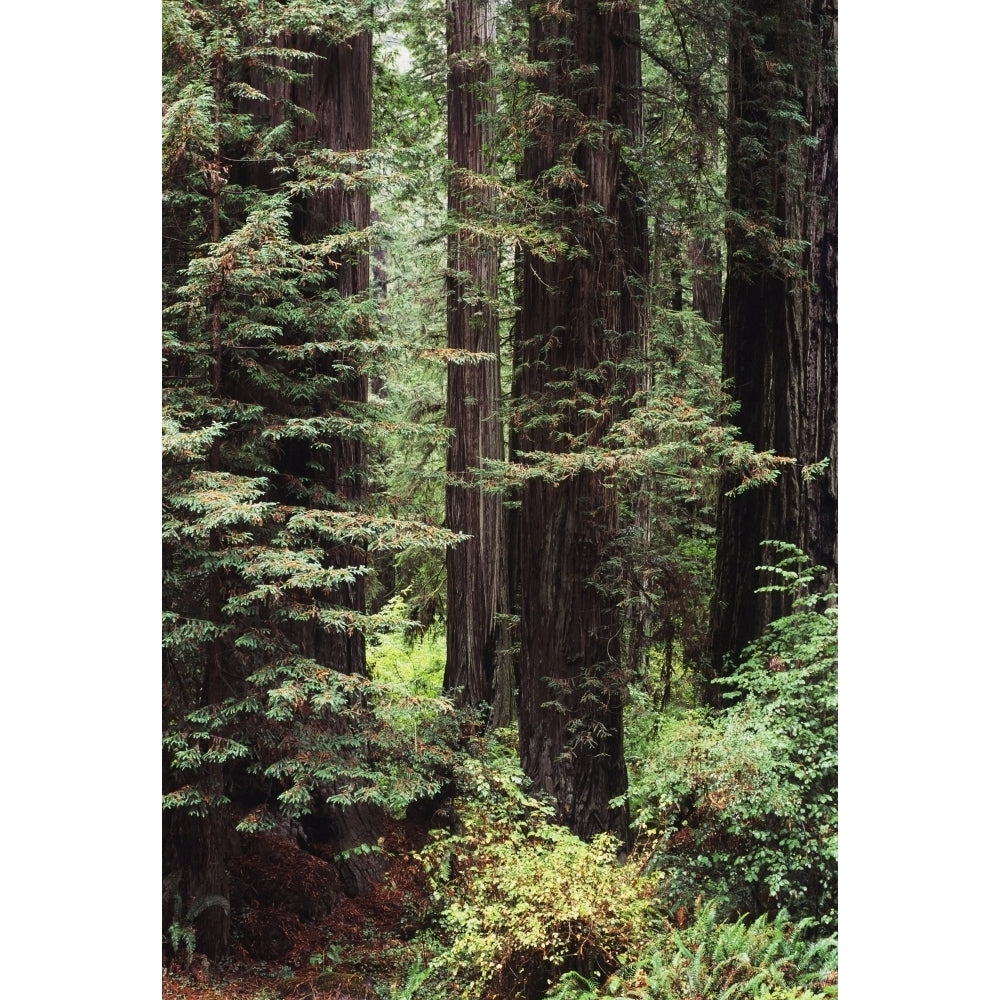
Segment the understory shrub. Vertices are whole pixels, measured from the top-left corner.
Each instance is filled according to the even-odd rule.
[[[835,592],[812,593],[809,588],[819,571],[794,547],[781,544],[777,566],[769,567],[780,579],[774,587],[794,594],[793,613],[769,625],[763,637],[748,647],[733,675],[725,680],[737,702],[718,715],[700,710],[666,720],[660,728],[640,727],[646,742],[629,755],[642,761],[630,777],[630,805],[635,822],[646,836],[660,839],[651,864],[666,876],[665,889],[674,906],[688,905],[698,897],[719,899],[729,918],[741,913],[774,915],[785,908],[793,919],[814,918],[817,930],[835,929],[837,904],[837,613]]]
[[[421,979],[420,997],[443,996],[485,1000],[514,997],[539,998],[567,970],[606,975],[617,969],[621,956],[641,946],[657,916],[657,876],[644,875],[638,862],[619,863],[620,843],[610,836],[599,836],[588,844],[549,820],[553,810],[526,792],[528,781],[515,762],[499,757],[486,762],[470,759],[463,764],[458,783],[463,796],[456,800],[452,832],[440,832],[422,853],[439,913],[437,924],[442,946]]]

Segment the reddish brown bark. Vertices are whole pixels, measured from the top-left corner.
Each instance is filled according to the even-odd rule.
[[[298,121],[297,139],[314,140],[321,149],[365,154],[372,142],[372,35],[366,32],[334,45],[312,36],[295,37],[293,47],[320,55],[308,80],[291,88],[291,101],[311,112],[314,118]],[[384,830],[387,817],[381,808],[366,802],[349,806],[318,805],[320,819],[319,836],[332,842],[342,857],[336,865],[349,896],[368,894],[384,869],[384,859],[377,853],[354,852],[360,845],[374,845]],[[370,196],[364,185],[337,185],[306,198],[298,227],[300,238],[309,243],[334,231],[367,229],[371,222]],[[355,510],[367,500],[367,452],[363,440],[342,435],[323,442],[321,448],[309,450],[308,461],[322,466],[321,486],[336,494],[338,507]],[[361,631],[339,632],[312,626],[302,638],[302,653],[343,673],[367,676],[364,639]],[[350,350],[334,356],[327,364],[327,373],[338,372],[336,392],[328,401],[329,411],[350,415],[352,405],[368,402],[368,378],[357,369]],[[370,262],[368,252],[338,254],[330,263],[330,281],[343,299],[365,294],[370,286]],[[363,614],[365,607],[364,576],[358,576],[354,582],[340,587],[336,603]],[[338,545],[327,554],[332,567],[364,566],[368,558],[361,548]],[[365,324],[359,320],[349,334],[359,340],[369,335]]]
[[[730,147],[727,193],[731,208],[745,223],[734,223],[728,231],[728,274],[722,320],[724,373],[740,406],[736,421],[753,446],[796,458],[800,468],[829,458],[829,470],[807,483],[796,470],[783,473],[777,485],[721,500],[713,623],[713,670],[718,676],[726,672],[726,656],[735,656],[773,620],[790,610],[785,595],[753,593],[765,580],[754,568],[762,563],[761,540],[791,541],[828,570],[828,581],[835,581],[837,566],[837,0],[756,0],[732,23],[730,61]],[[758,236],[771,232],[778,240],[805,241],[807,248],[781,254]],[[777,112],[779,100],[799,105],[807,123],[804,129]]]
[[[637,13],[593,0],[575,0],[534,15],[530,23],[529,59],[548,62],[538,80],[540,117],[526,148],[523,175],[535,181],[580,257],[551,260],[526,252],[521,270],[521,307],[515,330],[515,425],[512,432],[513,451],[567,452],[567,433],[585,445],[597,445],[640,384],[636,369],[621,366],[644,350],[643,288],[647,265],[647,229],[636,180],[624,160],[622,142],[638,142],[641,136],[640,73]],[[559,820],[585,838],[606,830],[627,838],[627,813],[609,808],[609,800],[625,791],[627,782],[622,749],[621,617],[615,601],[594,584],[619,529],[619,498],[595,472],[583,471],[557,484],[534,478],[524,486],[513,546],[520,617],[518,654],[520,746],[523,766],[538,788],[555,796]],[[582,393],[596,397],[596,416],[583,413]]]
[[[694,270],[692,281],[692,308],[708,322],[717,324],[721,318],[723,295],[721,255],[710,239],[690,244],[689,257]]]
[[[490,118],[495,112],[491,69],[485,47],[495,42],[495,6],[492,0],[449,0],[447,12],[448,78],[448,154],[452,167],[448,196],[449,216],[456,228],[448,237],[448,348],[491,355],[490,360],[448,364],[446,424],[454,432],[447,452],[446,526],[471,538],[447,552],[447,654],[444,687],[455,694],[458,705],[475,709],[489,703],[493,726],[513,722],[513,685],[507,633],[503,620],[507,607],[503,506],[500,497],[474,485],[473,475],[485,459],[503,459],[502,425],[499,416],[500,395],[499,334],[496,305],[498,253],[495,240],[476,231],[475,226],[487,220],[493,201],[489,186],[478,179],[493,170],[493,135]]]
[[[362,33],[336,45],[309,35],[293,38],[293,47],[320,55],[308,80],[291,88],[291,102],[311,112],[315,119],[298,121],[297,139],[315,141],[321,149],[362,153],[370,148],[372,139],[372,34]],[[335,185],[305,199],[296,229],[305,243],[343,229],[364,230],[371,224],[370,194],[363,185]],[[304,461],[323,465],[322,485],[337,496],[338,507],[354,510],[367,499],[367,456],[364,441],[343,436],[321,442],[320,447],[302,449]],[[306,654],[344,673],[366,674],[364,639],[360,631],[340,633],[317,629],[310,641],[316,648]],[[328,412],[350,414],[352,404],[368,402],[368,378],[358,370],[349,351],[326,362],[327,373],[338,372],[336,394],[326,401]],[[366,293],[370,284],[369,254],[363,252],[342,254],[330,261],[329,279],[343,299]],[[364,577],[358,577],[354,583],[342,585],[337,603],[363,614],[365,607]],[[364,565],[367,557],[361,549],[342,546],[329,552],[330,565],[340,567]],[[304,468],[281,471],[307,481],[316,475]],[[350,334],[359,339],[367,336],[366,328],[360,321]]]
[[[247,101],[244,110],[258,117],[266,115],[265,127],[281,124],[287,103],[306,109],[312,117],[299,117],[294,140],[324,150],[364,153],[371,145],[372,37],[366,32],[335,45],[312,33],[284,38],[280,44],[318,55],[301,82],[274,81],[255,73],[251,83],[271,98],[266,104]],[[285,437],[275,455],[272,500],[312,508],[358,509],[367,500],[367,453],[363,442],[351,436],[331,436],[319,442]],[[308,377],[328,379],[328,389],[308,404],[290,395],[272,394],[247,381],[239,357],[232,357],[224,373],[222,391],[233,398],[261,402],[279,417],[348,416],[369,397],[367,378],[358,371],[351,349],[319,355]],[[343,856],[336,866],[349,895],[366,893],[382,871],[383,861],[377,853],[350,853],[361,844],[374,844],[384,829],[385,813],[374,805],[330,806],[321,800],[336,789],[322,789],[315,803],[314,839],[328,843]],[[292,236],[305,243],[318,241],[333,231],[364,230],[370,223],[370,197],[363,185],[333,185],[297,202],[292,219]],[[364,640],[361,631],[342,632],[308,623],[283,622],[279,626],[290,654],[305,656],[342,673],[367,675]],[[365,295],[369,285],[369,257],[364,251],[331,255],[325,277],[328,285],[344,299]],[[200,825],[205,842],[184,863],[224,872],[234,818],[218,810]],[[233,170],[234,181],[266,190],[277,186],[270,163],[238,163]],[[341,585],[332,597],[333,603],[361,614],[365,611],[364,577],[358,576],[354,582]],[[367,555],[361,548],[340,544],[328,547],[326,565],[336,568],[366,565]],[[282,331],[284,344],[302,344],[306,339],[335,340],[345,335],[337,330],[302,331],[290,325]],[[241,794],[260,794],[251,780],[242,774],[229,776]],[[279,373],[291,375],[279,355],[266,359]],[[201,922],[221,925],[222,911],[207,911]],[[346,335],[362,340],[368,333],[361,320]],[[229,691],[238,690],[243,677],[232,676]],[[178,843],[194,844],[190,837]]]

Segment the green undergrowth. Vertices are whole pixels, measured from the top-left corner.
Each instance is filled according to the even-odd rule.
[[[438,625],[424,630],[407,619],[405,601],[401,596],[389,601],[382,613],[388,625],[384,632],[369,639],[366,644],[366,657],[369,670],[374,680],[406,694],[435,698],[442,691],[446,653],[446,639],[443,626]]]
[[[480,1000],[609,997],[615,996],[651,1000],[799,1000],[836,997],[837,944],[835,936],[820,937],[814,920],[795,921],[784,911],[754,920],[726,918],[730,900],[696,901],[690,908],[678,907],[667,870],[650,868],[648,851],[622,858],[620,842],[603,835],[587,844],[553,822],[551,806],[529,793],[527,780],[512,753],[510,731],[481,742],[478,752],[463,756],[453,772],[456,792],[448,807],[446,827],[435,831],[419,856],[427,874],[428,894],[421,932],[411,944],[408,973],[379,987],[379,996],[390,1000]]]
[[[634,942],[643,940],[648,924],[656,919],[659,876],[644,874],[639,863],[619,864],[620,842],[603,835],[588,844],[552,822],[552,807],[527,792],[528,780],[510,755],[509,733],[483,744],[482,757],[466,757],[455,770],[456,792],[448,828],[435,831],[421,855],[429,885],[428,931],[415,947],[409,982],[384,995],[388,997],[461,998],[541,997],[565,970],[575,969],[587,975],[611,973]]]
[[[459,739],[451,703],[439,697],[445,637],[432,633],[411,639],[399,628],[368,650],[375,679],[397,693],[386,718],[400,735],[412,728],[413,755],[445,796],[427,846],[417,855],[426,872],[427,894],[413,913],[417,933],[397,954],[396,975],[375,985],[384,1000],[476,1000],[625,997],[635,1000],[816,1000],[837,996],[837,611],[835,594],[813,586],[818,572],[792,549],[780,546],[773,574],[794,599],[791,611],[745,651],[728,680],[732,704],[721,712],[675,705],[662,709],[655,698],[636,689],[629,709],[627,750],[630,778],[628,801],[639,847],[628,857],[615,839],[603,835],[586,844],[554,822],[550,803],[532,794],[518,763],[516,730]]]
[[[720,713],[698,710],[663,713],[638,698],[633,701],[627,741],[630,774],[629,803],[632,819],[641,837],[657,843],[650,865],[663,874],[674,907],[690,907],[696,898],[716,898],[728,918],[747,912],[753,917],[785,910],[794,919],[812,918],[817,934],[837,929],[837,595],[813,589],[816,569],[793,546],[775,546],[780,560],[771,569],[779,581],[775,586],[793,595],[792,613],[770,624],[762,638],[749,646],[728,682],[734,704]]]
[[[720,922],[716,902],[698,907],[691,922],[684,927],[670,926],[647,943],[638,958],[625,960],[615,973],[603,979],[568,971],[547,995],[555,1000],[594,1000],[605,997],[619,997],[634,1000],[816,1000],[837,997],[837,942],[835,937],[809,940],[810,921],[793,923],[783,911],[772,920],[762,916],[752,923],[745,920]]]

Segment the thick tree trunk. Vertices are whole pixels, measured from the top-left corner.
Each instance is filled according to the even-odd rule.
[[[317,55],[307,78],[299,82],[275,81],[255,72],[250,83],[269,97],[267,125],[275,126],[283,122],[287,103],[306,109],[312,117],[298,118],[294,140],[339,153],[364,153],[372,144],[373,37],[367,31],[336,44],[309,33],[282,38],[282,45]],[[367,450],[362,440],[340,435],[317,442],[286,440],[276,461],[275,496],[281,503],[352,510],[362,508],[368,497]],[[374,843],[385,827],[385,812],[367,803],[343,808],[318,801],[309,831],[313,840],[329,844],[342,858],[336,865],[349,895],[365,894],[385,867],[378,854],[349,853],[362,844]],[[371,223],[370,195],[363,185],[337,185],[324,188],[296,203],[291,228],[293,236],[306,244],[321,239],[333,231],[366,229]],[[353,408],[368,401],[368,378],[358,371],[351,350],[325,354],[316,360],[315,375],[329,379],[330,390],[308,408],[276,397],[267,403],[285,416],[303,417],[338,414],[351,418]],[[359,630],[341,632],[311,624],[284,626],[293,651],[344,674],[367,675],[364,636]],[[331,258],[326,281],[345,300],[366,294],[370,285],[370,259],[364,250]],[[343,544],[329,547],[325,558],[330,568],[363,567],[369,558],[362,548]],[[365,609],[364,576],[358,576],[353,582],[340,585],[332,599],[337,605],[363,614]],[[239,165],[240,181],[266,189],[275,184],[269,163],[250,163]],[[359,340],[369,336],[364,320],[358,320],[348,334]],[[287,344],[302,343],[305,333],[292,327],[284,332]],[[245,113],[261,115],[261,102],[244,102]],[[321,330],[307,336],[337,340],[338,332]]]
[[[308,80],[292,87],[291,101],[315,115],[314,121],[299,121],[297,139],[317,141],[319,147],[339,152],[368,151],[372,138],[372,34],[362,33],[339,44],[330,44],[308,35],[294,38],[293,47],[321,55]],[[347,227],[361,232],[371,223],[370,195],[363,185],[336,185],[311,196],[304,201],[297,234],[306,243]],[[308,460],[323,466],[322,485],[336,496],[339,507],[355,510],[366,501],[368,493],[366,448],[363,441],[343,436],[324,441],[321,448],[309,449]],[[318,649],[314,655],[322,663],[348,674],[366,674],[364,638],[360,631],[337,633],[326,631],[314,637]],[[350,415],[352,404],[368,402],[368,378],[357,370],[350,351],[327,362],[328,371],[340,371],[336,393],[326,402],[330,410]],[[369,255],[365,252],[340,256],[331,262],[330,279],[344,300],[367,292],[370,280]],[[364,577],[358,577],[353,583],[341,585],[337,603],[363,614],[365,607]],[[332,567],[365,565],[366,553],[352,546],[333,549],[328,556]],[[369,334],[361,320],[350,334],[361,340]],[[281,470],[289,475],[299,470]]]
[[[515,330],[515,412],[512,442],[514,451],[565,452],[584,445],[599,445],[611,422],[623,413],[642,380],[635,367],[625,366],[644,350],[643,290],[647,265],[647,229],[637,183],[622,155],[622,141],[637,143],[641,136],[639,50],[627,40],[638,36],[638,13],[595,0],[575,0],[531,17],[528,59],[548,64],[537,80],[544,96],[526,151],[523,175],[535,181],[581,256],[551,260],[525,252],[521,272],[521,307]],[[518,658],[521,763],[538,788],[555,796],[559,820],[583,838],[607,830],[627,839],[627,813],[609,808],[609,800],[625,791],[627,782],[622,745],[622,699],[625,678],[620,657],[621,615],[615,599],[595,585],[619,530],[619,498],[595,472],[582,471],[556,484],[533,478],[524,487],[514,543],[520,618],[520,644]]]
[[[334,44],[313,33],[293,34],[277,39],[282,46],[320,57],[311,63],[307,78],[296,83],[270,77],[262,68],[251,71],[247,81],[269,101],[238,101],[240,111],[257,119],[263,127],[273,128],[285,122],[288,105],[305,109],[312,117],[298,116],[294,141],[341,153],[365,153],[372,142],[372,35],[366,32]],[[278,461],[273,498],[284,503],[352,510],[362,505],[368,497],[367,451],[363,440],[341,435],[313,443],[303,440],[285,439]],[[235,398],[253,398],[284,416],[306,417],[338,413],[350,418],[354,406],[368,402],[368,377],[358,371],[351,352],[322,354],[315,362],[315,375],[329,379],[332,387],[311,407],[240,384],[240,365],[234,365],[229,389]],[[367,229],[371,222],[370,195],[363,184],[328,186],[294,204],[290,231],[295,238],[309,244],[335,231]],[[366,673],[364,638],[360,631],[338,633],[305,626],[294,640],[304,646],[302,652],[343,673]],[[370,256],[363,250],[330,258],[325,281],[344,299],[365,295],[370,285]],[[232,173],[236,182],[268,191],[277,185],[273,162],[249,160],[235,164]],[[365,607],[364,577],[340,586],[335,601],[362,614]],[[329,550],[328,565],[333,568],[365,565],[368,555],[355,546],[338,546]],[[286,344],[301,344],[306,336],[336,340],[335,331],[304,332],[290,327],[283,332]],[[349,335],[359,340],[369,336],[364,320],[358,320]],[[302,72],[304,64],[296,61],[294,68]]]
[[[196,817],[174,810],[164,816],[164,870],[171,873],[169,891],[165,893],[164,927],[168,927],[175,922],[192,926],[196,936],[197,950],[211,959],[221,957],[229,950],[230,936],[230,879],[227,865],[235,821],[230,809],[214,808],[205,817]],[[215,766],[205,785],[209,793],[219,794],[223,787],[221,766]]]
[[[796,472],[785,472],[776,486],[721,499],[715,597],[713,604],[713,671],[717,677],[726,673],[726,656],[735,656],[773,620],[790,610],[785,595],[753,593],[765,581],[755,569],[764,560],[760,542],[771,539],[793,542],[837,579],[837,167],[836,0],[755,0],[732,22],[730,61],[730,145],[727,197],[739,220],[728,231],[728,272],[722,321],[724,377],[732,380],[742,436],[758,447],[796,458],[800,469],[829,459],[829,469],[808,481]],[[803,130],[794,124],[778,102],[791,100],[800,106],[808,124]],[[804,241],[804,251],[790,245],[780,254],[775,241],[759,237],[772,232],[778,241]]]
[[[230,808],[213,807],[203,816],[196,816],[180,810],[172,810],[164,815],[164,871],[169,874],[169,887],[165,886],[164,927],[173,923],[194,926],[198,951],[212,959],[225,955],[229,947],[230,911],[228,902],[230,883],[227,862],[234,823]],[[202,705],[218,704],[225,696],[226,687],[236,679],[224,675],[223,662],[217,642],[209,653],[198,703]],[[203,785],[207,795],[218,796],[224,792],[224,774],[222,764],[208,766]],[[216,581],[210,582],[209,613],[212,620],[220,620],[212,607],[218,596]],[[175,778],[165,760],[162,786],[166,790],[175,787]]]
[[[479,184],[476,176],[492,172],[494,142],[491,120],[496,108],[487,47],[495,42],[495,5],[493,0],[449,0],[447,13],[448,79],[448,153],[452,166],[448,195],[449,216],[456,229],[448,236],[448,348],[491,355],[491,359],[472,363],[451,362],[448,366],[446,424],[454,433],[447,452],[446,527],[472,537],[447,553],[447,654],[444,684],[446,691],[454,691],[458,705],[475,709],[490,704],[492,726],[513,722],[513,682],[508,633],[502,616],[508,614],[502,497],[473,485],[471,473],[482,467],[483,459],[503,459],[502,428],[498,412],[500,400],[499,330],[496,305],[498,256],[496,242],[474,231],[493,206],[489,186]]]
[[[315,115],[313,120],[299,122],[298,139],[316,140],[321,148],[342,152],[366,152],[372,145],[372,35],[366,32],[334,45],[309,36],[296,37],[294,47],[321,55],[308,80],[292,87],[292,101]],[[366,802],[349,806],[320,805],[319,813],[328,829],[325,833],[342,856],[336,865],[349,896],[366,895],[380,878],[386,863],[379,853],[353,853],[362,844],[374,844],[383,831],[388,817],[381,808]],[[363,185],[336,185],[306,198],[298,232],[306,243],[341,229],[365,230],[371,223],[370,195]],[[324,449],[311,452],[310,461],[323,465],[322,485],[337,496],[338,507],[357,509],[368,499],[367,452],[363,441],[343,436],[324,441]],[[341,632],[314,628],[311,636],[303,637],[303,653],[342,673],[367,676],[364,638],[360,630]],[[350,414],[352,404],[367,403],[369,379],[357,370],[350,350],[330,360],[330,371],[340,370],[336,396],[328,401],[331,410]],[[367,252],[340,255],[331,265],[331,280],[343,299],[366,294],[370,281],[370,261]],[[336,599],[341,606],[365,613],[364,577],[360,576],[352,583],[342,585]],[[328,557],[330,567],[364,566],[368,557],[360,548],[339,546],[330,550]],[[359,340],[369,336],[365,323],[359,320],[350,334]]]

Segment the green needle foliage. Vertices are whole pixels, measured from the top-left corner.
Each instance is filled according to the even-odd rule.
[[[172,903],[164,925],[188,928],[171,943],[191,950],[192,933],[208,932],[198,946],[224,951],[229,908],[198,909],[198,898],[226,898],[226,853],[234,831],[253,832],[271,827],[276,817],[364,805],[399,814],[412,799],[437,792],[456,734],[444,701],[389,690],[367,678],[363,640],[402,627],[396,609],[365,605],[363,584],[373,573],[373,559],[417,550],[440,550],[463,539],[422,517],[397,518],[374,503],[367,464],[408,428],[386,420],[381,404],[368,398],[368,380],[384,377],[390,349],[379,336],[379,311],[364,279],[357,294],[342,294],[335,279],[342,268],[367,268],[378,230],[349,224],[310,228],[309,211],[323,193],[368,191],[379,174],[368,152],[323,149],[293,126],[315,117],[288,99],[337,45],[371,27],[354,4],[186,0],[164,4],[163,684],[166,865]]]

